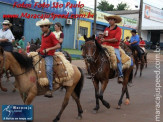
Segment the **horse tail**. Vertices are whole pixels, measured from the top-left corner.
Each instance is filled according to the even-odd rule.
[[[128,83],[132,83],[133,75],[133,68],[132,71],[130,73]]]
[[[84,75],[82,70],[80,70],[82,69],[78,67],[79,71],[80,71],[81,75],[80,79],[75,88],[74,91],[76,94],[79,99],[80,97],[81,91],[83,87],[84,83]]]

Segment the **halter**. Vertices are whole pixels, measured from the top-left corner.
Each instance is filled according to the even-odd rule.
[[[96,50],[95,48],[95,50],[91,56],[88,56],[86,53],[86,59],[88,60],[94,57],[96,53],[97,48]],[[95,58],[95,62],[94,60],[95,64],[96,62],[99,56],[99,54],[96,60]],[[93,42],[94,46],[96,46],[95,42]]]

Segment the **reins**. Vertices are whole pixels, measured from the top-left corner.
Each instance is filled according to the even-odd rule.
[[[5,66],[5,54],[3,54],[3,67],[0,73],[1,76],[4,70],[5,73],[6,71],[7,73]],[[12,75],[11,75],[7,77],[19,76],[23,75],[30,71],[31,69],[29,69],[24,72],[20,74]],[[41,57],[36,64],[35,63],[32,67],[33,70],[34,68],[34,67],[44,58],[42,57]],[[33,58],[39,55],[39,52],[37,55],[31,57]]]

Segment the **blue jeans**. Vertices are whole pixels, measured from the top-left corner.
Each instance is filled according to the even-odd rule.
[[[117,65],[119,73],[119,77],[123,77],[122,67],[121,56],[120,58],[120,53],[119,49],[115,48],[114,47],[115,53],[119,61],[119,63],[117,63]]]
[[[46,56],[45,58],[46,68],[46,72],[49,83],[49,89],[52,90],[53,90],[53,56]]]

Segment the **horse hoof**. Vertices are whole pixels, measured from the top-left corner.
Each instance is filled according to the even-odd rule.
[[[121,106],[118,105],[116,109],[121,109]]]
[[[77,119],[77,120],[81,120],[82,118],[82,116],[78,116]]]
[[[8,91],[7,88],[3,88],[1,89],[3,92],[7,92]]]
[[[125,105],[129,105],[130,104],[130,100],[128,99],[125,100]]]
[[[99,111],[94,109],[93,112],[93,114],[97,114],[98,112]]]
[[[56,119],[54,120],[52,121],[54,122],[58,122],[58,120]]]
[[[16,91],[16,89],[13,89],[12,92],[15,93]]]
[[[105,103],[104,105],[108,110],[110,108],[110,104],[109,103]]]

